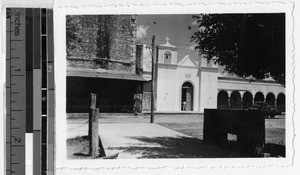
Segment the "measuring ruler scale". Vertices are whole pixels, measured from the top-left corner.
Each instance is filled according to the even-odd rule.
[[[8,8],[6,12],[6,84],[6,174],[12,174],[21,175],[27,172],[26,165],[32,165],[29,173],[35,175],[46,174],[54,174],[54,77],[53,12],[51,9],[30,8]]]
[[[6,24],[7,26],[6,43],[7,49],[6,56],[7,54],[6,65],[6,134],[6,174],[20,174],[25,172],[25,144],[26,122],[26,87],[26,67],[25,34],[25,13],[24,9],[7,9],[7,20]]]

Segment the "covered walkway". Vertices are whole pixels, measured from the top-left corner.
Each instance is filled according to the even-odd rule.
[[[264,102],[273,107],[278,109],[280,111],[285,111],[285,88],[279,84],[273,81],[263,81],[265,80],[257,81],[250,81],[246,79],[236,78],[218,77],[218,87],[217,108],[246,109],[250,107],[257,102]]]

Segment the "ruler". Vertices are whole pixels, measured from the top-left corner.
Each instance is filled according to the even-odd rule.
[[[34,175],[45,174],[54,174],[54,66],[53,13],[52,9],[28,8],[7,8],[6,15],[6,110],[6,174],[25,174],[26,170],[26,151],[31,148],[32,155],[27,155],[32,157],[32,172]],[[26,145],[26,135],[32,136],[32,143]]]
[[[6,174],[21,174],[25,172],[25,143],[26,121],[26,89],[23,87],[26,87],[26,72],[25,39],[25,9],[7,9],[7,23],[6,21],[7,31],[6,44],[7,48],[6,71],[6,129]]]

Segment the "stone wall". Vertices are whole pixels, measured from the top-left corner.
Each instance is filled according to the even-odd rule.
[[[129,71],[135,73],[136,69],[135,63],[136,55],[136,30],[135,15],[68,15],[66,20],[67,26],[67,59],[80,59],[82,63],[82,59],[92,60],[97,59],[96,63],[101,65],[96,67],[94,64],[89,68],[102,68],[112,70],[116,70]],[[76,67],[75,63],[68,66]]]
[[[143,45],[137,45],[136,48],[136,74],[141,75],[143,74]]]

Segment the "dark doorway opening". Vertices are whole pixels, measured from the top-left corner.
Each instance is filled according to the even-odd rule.
[[[240,93],[238,91],[234,91],[231,93],[230,102],[230,108],[236,109],[240,109],[242,108],[241,97]]]
[[[255,95],[254,103],[255,102],[264,102],[264,97],[263,93],[259,92],[258,91]]]
[[[266,97],[266,103],[271,106],[274,107],[275,107],[275,95],[272,93],[268,93]]]
[[[229,99],[228,94],[227,92],[222,90],[222,92],[221,90],[218,94],[217,103],[217,108],[220,109],[229,108],[229,106],[228,97]]]
[[[143,85],[140,82],[129,80],[108,79],[98,78],[93,78],[71,77],[67,77],[67,113],[88,113],[90,108],[90,93],[95,93],[97,96],[96,108],[97,107],[101,113],[129,113],[133,112],[134,106],[134,95],[137,91],[138,87]]]
[[[193,111],[193,85],[189,82],[185,82],[182,86],[182,95],[181,99],[182,103],[181,108],[182,111]]]
[[[285,112],[285,94],[281,93],[279,95],[278,93],[277,100],[277,109],[281,111],[281,112]]]
[[[253,104],[253,98],[252,94],[248,91],[246,91],[243,96],[243,109],[246,109],[252,106]]]

